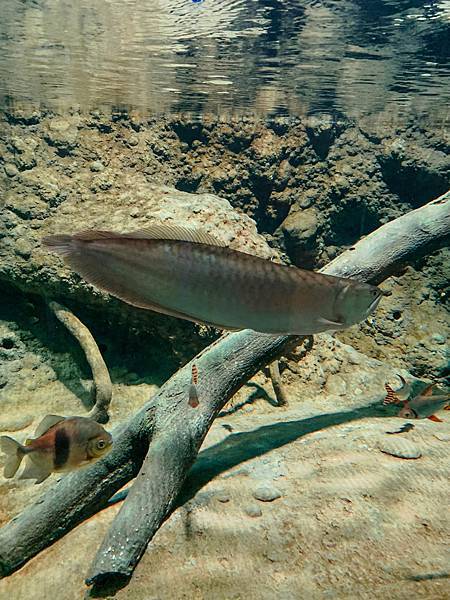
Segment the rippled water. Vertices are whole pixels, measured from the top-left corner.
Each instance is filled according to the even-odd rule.
[[[412,110],[445,118],[450,100],[450,1],[370,0],[277,1],[273,0],[3,0],[0,24],[0,103],[4,106],[27,100],[61,108],[77,105],[82,108],[127,106],[153,113],[172,111],[253,112],[265,114],[302,114],[320,111],[339,111],[351,116],[388,109],[400,112]]]

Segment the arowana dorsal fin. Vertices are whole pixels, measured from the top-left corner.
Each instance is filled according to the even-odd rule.
[[[119,238],[123,237],[123,234],[117,232],[102,230],[97,230],[83,230],[72,235],[71,237],[77,240],[92,241],[96,241],[100,239],[106,239]]]
[[[35,432],[35,437],[37,438],[39,437],[49,430],[52,426],[66,418],[61,416],[55,415],[46,415],[43,419],[39,424]]]
[[[225,243],[219,240],[213,235],[202,230],[177,225],[167,224],[153,224],[141,229],[131,232],[120,233],[112,231],[100,230],[84,230],[76,233],[71,236],[60,235],[49,236],[43,240],[46,245],[52,248],[62,242],[70,242],[70,240],[95,241],[109,239],[144,239],[184,241],[207,244],[222,247],[226,247]]]
[[[121,234],[121,237],[127,238],[144,239],[164,239],[180,241],[186,241],[224,247],[226,244],[220,241],[211,234],[197,229],[175,225],[159,224],[155,224],[133,232]]]

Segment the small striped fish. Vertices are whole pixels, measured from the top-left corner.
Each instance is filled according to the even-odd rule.
[[[384,387],[385,387],[387,394],[383,402],[383,405],[398,404],[402,402],[393,389],[389,384],[385,383]]]
[[[406,418],[424,419],[425,418],[437,422],[442,422],[442,420],[433,413],[437,412],[442,409],[447,409],[450,404],[450,395],[442,393],[433,394],[436,383],[432,383],[410,400],[404,402],[403,406],[398,415],[399,417]]]
[[[434,413],[442,409],[448,409],[450,405],[450,398],[449,394],[441,393],[434,394],[436,383],[429,384],[418,394],[411,394],[411,384],[407,384],[404,378],[399,375],[402,382],[402,387],[396,391],[386,382],[385,387],[387,394],[382,404],[387,405],[393,404],[401,406],[398,415],[401,418],[414,419],[422,419],[426,418],[438,422],[442,421]]]
[[[406,380],[400,375],[398,375],[403,385],[398,390],[394,390],[387,382],[384,386],[385,387],[387,394],[383,402],[383,405],[396,404],[401,404],[408,400],[411,393],[411,384],[407,384]]]
[[[193,363],[191,373],[191,383],[189,389],[189,398],[188,402],[191,407],[194,408],[198,407],[199,403],[197,387],[198,379],[198,370],[197,366]]]
[[[47,415],[39,425],[35,433],[36,438],[26,440],[24,445],[7,436],[0,437],[0,448],[6,455],[4,470],[4,478],[12,478],[16,473],[24,457],[28,457],[26,466],[19,479],[35,479],[36,484],[41,483],[53,472],[71,471],[83,465],[92,463],[110,451],[112,444],[112,437],[101,425],[89,418],[83,417],[65,417],[54,415]]]

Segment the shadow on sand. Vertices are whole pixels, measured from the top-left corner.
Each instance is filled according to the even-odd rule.
[[[249,460],[263,455],[297,440],[308,434],[349,422],[369,417],[382,417],[393,416],[392,407],[380,405],[379,399],[376,403],[349,411],[343,411],[266,425],[253,430],[231,434],[224,440],[200,452],[196,461],[189,473],[175,505],[166,519],[170,517],[173,511],[190,500],[209,482],[219,475]],[[111,579],[108,574],[103,581],[98,581],[89,591],[87,597],[92,598],[107,597],[113,595],[128,584],[129,578]],[[109,505],[125,499],[129,488],[119,492],[110,499]]]
[[[297,440],[308,434],[322,430],[348,422],[369,417],[384,417],[393,415],[391,407],[382,406],[378,401],[373,404],[352,410],[325,414],[302,419],[275,423],[263,426],[253,430],[231,434],[224,440],[200,452],[196,461],[189,473],[178,500],[177,507],[193,498],[198,491],[217,476],[244,462],[263,455]]]

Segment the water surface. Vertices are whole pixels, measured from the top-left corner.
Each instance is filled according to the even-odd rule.
[[[355,116],[386,109],[397,112],[414,111],[445,118],[450,99],[450,1],[378,0],[202,0],[3,0],[0,27],[0,103],[3,107],[22,101],[30,101],[61,108],[133,107],[151,113],[177,111],[226,113],[295,114],[336,111]]]

